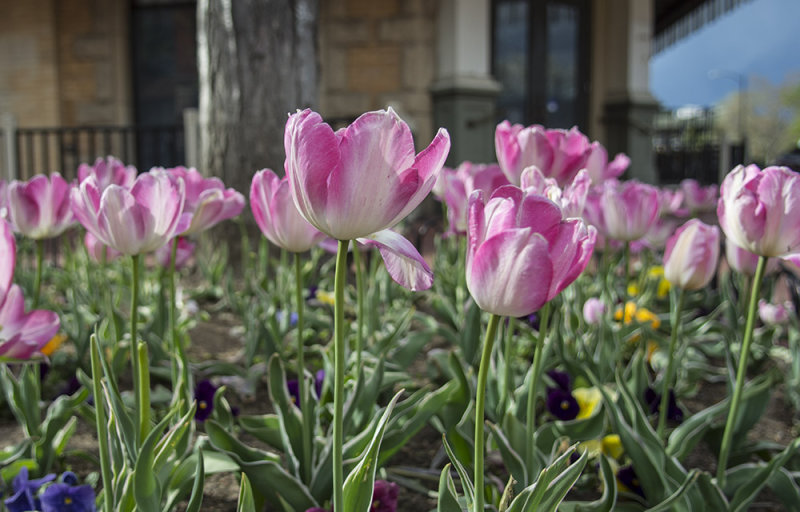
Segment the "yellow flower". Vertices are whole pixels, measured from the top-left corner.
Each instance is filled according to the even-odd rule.
[[[638,284],[634,282],[635,283],[630,283],[627,287],[627,294],[630,296],[638,296],[640,292]]]
[[[66,334],[58,333],[50,339],[40,351],[44,355],[48,357],[54,353],[63,343],[67,338]]]
[[[664,274],[664,270],[663,266],[657,265],[659,266],[654,266],[649,269],[648,272],[648,278],[658,278],[663,277]]]
[[[590,417],[595,411],[603,398],[599,390],[595,387],[590,388],[580,388],[574,389],[572,393],[579,406],[579,412],[575,419],[584,419]]]
[[[670,283],[666,279],[662,278],[659,282],[657,290],[657,294],[658,298],[663,298],[667,296],[671,287]]]
[[[317,290],[315,295],[316,299],[323,303],[331,306],[335,306],[335,294],[321,290]]]
[[[661,322],[657,315],[645,308],[637,308],[634,302],[628,300],[624,307],[624,312],[619,307],[615,312],[614,319],[618,321],[622,321],[627,325],[635,321],[642,324],[649,323],[653,329],[659,329]]]
[[[615,459],[619,459],[624,452],[619,435],[615,434],[611,434],[604,437],[601,442],[602,452],[610,456]]]
[[[601,441],[596,439],[592,439],[580,443],[578,447],[578,451],[583,452],[588,452],[589,458],[594,458],[600,455],[603,450]]]
[[[657,315],[645,308],[640,308],[636,310],[635,319],[636,317],[637,322],[644,324],[645,323],[649,323],[653,329],[657,329],[661,326],[661,322]]]
[[[618,321],[622,321],[626,324],[630,324],[633,319],[636,312],[636,308],[635,303],[629,301],[625,303],[624,310],[620,308],[616,310],[614,315],[614,319]]]

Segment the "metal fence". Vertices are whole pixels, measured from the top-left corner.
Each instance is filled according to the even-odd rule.
[[[196,112],[189,112],[184,117],[184,124],[161,126],[99,126],[20,128],[15,126],[13,118],[4,116],[0,132],[0,152],[2,171],[1,178],[25,180],[37,174],[58,171],[68,180],[77,177],[77,168],[82,163],[92,163],[97,158],[112,155],[141,170],[147,170],[154,166],[171,167],[179,165],[196,165]]]
[[[745,156],[745,142],[732,143],[727,141],[715,127],[715,112],[710,109],[704,109],[687,116],[678,116],[672,112],[663,112],[656,116],[653,133],[652,142],[659,179],[662,184],[675,184],[684,179],[691,178],[705,184],[719,183],[720,177],[725,175],[734,165],[744,162]]]

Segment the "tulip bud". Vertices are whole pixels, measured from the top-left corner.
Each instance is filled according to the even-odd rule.
[[[679,228],[672,237],[668,240],[664,258],[664,275],[671,285],[687,290],[697,290],[707,285],[716,271],[719,255],[720,232],[716,226],[710,226],[697,219],[692,219]]]

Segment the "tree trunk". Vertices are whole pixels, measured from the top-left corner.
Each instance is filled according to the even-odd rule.
[[[198,63],[200,96],[199,109],[201,156],[201,171],[207,176],[218,176],[230,187],[248,195],[252,176],[258,170],[267,167],[282,175],[285,157],[283,137],[287,115],[299,108],[316,107],[318,68],[316,46],[318,0],[198,0]]]

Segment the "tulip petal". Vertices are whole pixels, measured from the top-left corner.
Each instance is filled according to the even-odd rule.
[[[54,336],[60,325],[59,317],[53,312],[45,310],[36,310],[29,313],[24,313],[24,298],[21,288],[16,285],[12,285],[0,310],[0,324],[2,328],[0,332],[0,338],[3,342],[0,346],[0,356],[17,359],[26,359],[43,346]]]
[[[414,174],[418,176],[419,182],[414,193],[403,208],[390,223],[390,226],[394,225],[404,218],[420,204],[431,191],[450,151],[451,143],[449,134],[444,128],[440,128],[433,140],[428,146],[416,156],[412,168],[408,172],[413,170]]]
[[[418,291],[430,288],[433,282],[433,272],[413,244],[401,235],[391,230],[384,230],[357,240],[363,244],[376,246],[379,250],[387,270],[394,281],[406,288],[413,291]]]
[[[310,223],[325,233],[330,234],[330,224],[326,218],[326,211],[328,200],[329,181],[332,174],[339,172],[340,161],[339,136],[333,132],[332,128],[324,122],[318,113],[307,109],[290,116],[285,131],[284,143],[286,154],[285,171],[289,179],[293,198],[299,211]]]
[[[528,315],[540,309],[547,300],[548,293],[553,275],[553,270],[548,251],[549,244],[545,238],[528,228],[506,230],[488,239],[481,244],[467,265],[468,278],[467,283],[470,292],[480,308],[493,314],[516,317]]]
[[[98,223],[109,242],[108,244],[124,254],[133,255],[142,253],[146,235],[152,231],[155,220],[151,212],[139,206],[129,190],[115,185],[110,185],[103,194],[98,219]]]
[[[339,239],[349,239],[389,227],[402,212],[423,181],[418,170],[413,168],[414,158],[414,146],[410,130],[391,110],[387,112],[379,111],[364,113],[343,132],[340,145],[341,163],[330,176],[327,214],[337,219],[352,219],[348,226],[340,226],[337,232],[328,233]],[[363,211],[365,202],[370,203],[370,215],[356,215],[357,211]]]
[[[16,255],[16,246],[14,237],[11,228],[6,221],[0,219],[0,306],[4,302],[12,282],[15,267]]]
[[[80,188],[76,188],[71,191],[70,198],[73,212],[80,223],[100,241],[105,245],[109,245],[104,232],[100,228],[98,222],[98,217],[101,200],[101,192],[94,176],[90,175],[81,183]]]
[[[576,279],[583,271],[591,258],[596,238],[596,230],[592,227],[587,227],[581,220],[573,219],[561,224],[556,236],[550,240],[549,252],[552,262],[554,273],[548,295],[548,301],[551,300]]]

